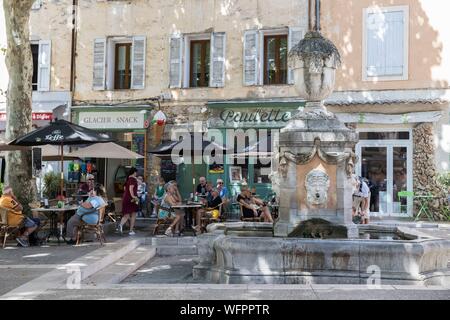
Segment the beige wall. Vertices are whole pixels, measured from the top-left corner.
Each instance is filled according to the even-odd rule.
[[[322,28],[325,35],[336,44],[341,54],[343,63],[341,68],[337,75],[336,90],[342,91],[351,90],[376,90],[399,89],[434,88],[444,88],[449,87],[450,77],[450,29],[448,25],[448,14],[450,7],[450,1],[434,0],[322,0]],[[362,81],[362,40],[363,28],[362,23],[363,9],[373,6],[383,7],[388,6],[402,6],[409,5],[409,79],[402,81],[386,81],[370,82]]]
[[[243,87],[242,63],[244,30],[255,28],[269,28],[307,25],[307,0],[212,0],[208,1],[190,0],[163,0],[151,1],[137,0],[117,2],[80,1],[80,13],[81,29],[78,35],[77,79],[76,84],[75,100],[106,101],[154,97],[164,93],[171,93],[175,101],[202,101],[214,99],[257,98],[296,96],[293,86],[271,86]],[[226,58],[226,82],[224,88],[212,89],[207,88],[201,89],[168,90],[169,80],[169,36],[176,31],[181,33],[226,32],[227,39]],[[147,40],[146,85],[144,90],[100,91],[92,91],[93,44],[94,38],[109,36],[130,36],[132,35],[145,35]]]
[[[31,10],[30,19],[30,37],[32,41],[43,40],[51,40],[51,68],[50,91],[66,91],[70,90],[70,77],[71,55],[71,41],[72,33],[70,24],[72,19],[72,0],[61,0],[57,1],[43,0],[41,8],[37,10]]]

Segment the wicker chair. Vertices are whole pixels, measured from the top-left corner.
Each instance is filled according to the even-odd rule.
[[[0,237],[3,236],[3,241],[2,248],[5,248],[6,244],[6,241],[9,236],[17,234],[24,225],[25,220],[23,216],[22,217],[21,222],[17,223],[14,223],[14,225],[10,225],[8,221],[9,210],[5,208],[1,207],[0,208]]]
[[[84,239],[84,234],[87,232],[94,232],[101,245],[102,245],[106,242],[106,238],[104,234],[103,225],[104,215],[105,217],[106,206],[104,206],[98,209],[99,213],[99,218],[97,224],[88,224],[81,220],[81,222],[78,228],[76,244],[79,245]]]

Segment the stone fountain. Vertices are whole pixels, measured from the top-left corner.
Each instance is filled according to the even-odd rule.
[[[450,250],[450,242],[424,235],[410,229],[391,226],[359,226],[352,223],[352,188],[350,179],[355,163],[354,147],[357,142],[357,134],[343,124],[323,106],[323,102],[333,91],[336,69],[340,63],[340,56],[335,46],[316,31],[310,31],[289,54],[289,63],[294,72],[296,86],[300,96],[307,101],[306,106],[281,130],[279,143],[280,151],[279,166],[276,189],[280,190],[280,216],[276,224],[242,222],[208,225],[208,233],[198,237],[199,262],[193,269],[194,279],[203,279],[215,283],[367,283],[376,278],[383,284],[448,284],[450,277],[447,267]]]

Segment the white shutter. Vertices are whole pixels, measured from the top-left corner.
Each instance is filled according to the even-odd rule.
[[[35,0],[33,4],[32,5],[31,9],[33,10],[37,10],[41,8],[42,2],[42,0]]]
[[[105,90],[105,71],[106,49],[106,39],[104,38],[94,39],[94,50],[93,57],[94,55],[93,70],[93,90]]]
[[[258,58],[259,46],[258,31],[254,30],[249,30],[244,32],[244,48],[243,67],[243,71],[244,85],[249,86],[258,84],[258,74],[259,70],[258,65]]]
[[[386,59],[385,74],[388,75],[399,76],[403,75],[404,71],[404,13],[401,11],[394,12],[385,13],[387,25],[386,50]]]
[[[226,41],[226,37],[225,33],[212,33],[211,38],[211,50],[210,73],[210,87],[224,87],[225,83],[225,59]]]
[[[402,76],[405,71],[404,51],[405,47],[404,39],[405,19],[403,11],[391,11],[393,12],[375,13],[368,13],[367,20],[367,45],[366,50],[367,54],[366,71],[368,77],[385,76]]]
[[[290,52],[292,48],[296,45],[303,39],[305,32],[303,28],[299,27],[289,27],[288,46],[288,52]],[[294,79],[293,70],[289,67],[288,74],[288,84],[294,84]]]
[[[169,75],[170,79],[169,88],[181,88],[182,82],[182,60],[183,38],[181,34],[172,35],[170,39],[170,62]]]
[[[40,40],[39,43],[38,66],[38,91],[50,91],[50,85],[51,51],[51,40]]]
[[[132,59],[131,82],[131,89],[144,89],[145,85],[145,71],[146,49],[146,36],[133,36],[132,53]]]

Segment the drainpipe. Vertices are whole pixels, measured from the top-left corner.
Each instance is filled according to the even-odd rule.
[[[316,0],[315,7],[315,22],[314,31],[316,31],[320,32],[321,28],[320,27],[320,0]]]
[[[308,0],[308,31],[312,31],[313,29],[313,0]]]
[[[72,27],[71,50],[71,58],[70,81],[70,87],[72,102],[73,100],[75,88],[76,70],[76,58],[77,52],[76,52],[77,30],[77,18],[78,0],[73,0],[72,7]]]

